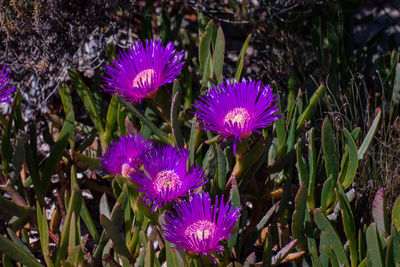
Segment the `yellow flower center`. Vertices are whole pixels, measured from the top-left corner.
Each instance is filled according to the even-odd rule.
[[[215,229],[216,227],[215,223],[211,222],[207,220],[200,220],[192,224],[185,230],[185,235],[191,238],[194,234],[200,242],[204,239],[207,239],[215,233]]]
[[[182,185],[182,182],[177,174],[172,170],[165,170],[158,173],[157,172],[156,178],[154,182],[155,189],[158,193],[162,191],[166,191],[168,188],[173,189],[177,187]]]
[[[231,122],[234,126],[236,122],[238,127],[243,127],[250,118],[250,115],[248,111],[244,108],[235,108],[231,110],[225,115],[224,122],[224,123],[228,123]]]
[[[139,87],[140,85],[149,84],[150,84],[152,79],[155,75],[155,71],[152,69],[145,69],[137,74],[132,83],[132,86],[135,88]]]

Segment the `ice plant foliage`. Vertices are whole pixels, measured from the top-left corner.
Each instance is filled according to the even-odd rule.
[[[194,196],[188,201],[184,200],[179,204],[175,204],[176,215],[167,210],[164,216],[165,222],[163,231],[165,239],[176,245],[174,249],[183,250],[191,254],[200,254],[209,256],[213,260],[210,253],[223,251],[223,246],[219,243],[224,240],[228,239],[231,235],[230,231],[240,216],[240,208],[235,208],[228,202],[224,203],[222,196],[219,201],[217,196],[214,206],[208,193],[203,192]]]
[[[206,183],[205,176],[201,167],[192,166],[187,172],[187,163],[189,155],[189,151],[183,149],[175,148],[171,146],[161,146],[151,149],[147,154],[142,157],[143,166],[146,173],[137,172],[131,175],[131,179],[136,182],[139,188],[139,191],[143,193],[146,205],[153,201],[153,211],[160,206],[165,206],[168,202],[177,201],[180,197],[184,197],[193,192],[201,186]]]
[[[140,157],[146,153],[151,148],[152,142],[147,140],[138,134],[134,135],[127,135],[120,137],[118,141],[113,142],[109,147],[105,153],[101,158],[102,163],[101,167],[109,173],[116,175],[118,174],[127,177],[132,173],[136,172],[137,169],[141,167],[141,162]]]
[[[273,123],[273,121],[279,118],[277,103],[277,97],[273,94],[270,86],[261,87],[261,82],[249,81],[236,82],[232,84],[226,81],[225,84],[221,84],[212,88],[205,96],[200,96],[200,100],[196,101],[194,105],[198,109],[196,112],[198,119],[202,124],[200,128],[213,131],[225,138],[231,137],[235,137],[234,147],[236,147],[236,143],[238,139],[247,138],[254,132],[261,133],[259,130]]]
[[[9,83],[10,81],[9,70],[6,70],[6,65],[4,65],[0,73],[0,103],[6,103],[11,102],[10,94],[16,89],[13,87],[8,88]]]
[[[178,76],[185,62],[181,62],[183,55],[183,51],[177,52],[170,41],[165,47],[162,45],[161,40],[157,41],[153,40],[146,40],[145,45],[139,40],[130,48],[128,52],[124,51],[117,57],[117,60],[112,60],[112,64],[106,67],[106,71],[107,76],[104,78],[106,91],[117,92],[131,102],[139,102],[144,98],[153,98],[156,94],[159,87],[165,84],[170,83]]]

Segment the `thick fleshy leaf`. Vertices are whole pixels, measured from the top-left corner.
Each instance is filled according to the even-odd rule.
[[[28,139],[28,135],[27,134],[23,132],[19,132],[17,137],[17,141],[14,153],[12,158],[12,162],[14,171],[11,175],[11,180],[12,184],[15,184],[15,181],[19,179],[21,170],[22,170],[22,165],[25,160],[26,156],[25,147],[26,144]]]
[[[171,113],[170,111],[171,117],[171,122],[172,134],[175,142],[179,147],[183,147],[184,145],[184,141],[181,128],[180,127],[178,119],[178,114],[180,103],[180,95],[181,91],[180,88],[179,83],[176,79],[174,82],[174,91],[176,91],[173,98],[171,105]]]
[[[170,141],[167,135],[161,130],[153,123],[147,118],[138,111],[134,106],[127,102],[121,97],[118,95],[116,95],[117,100],[131,112],[145,125],[157,136],[157,137],[161,139],[159,140],[166,144],[170,144]]]
[[[382,232],[387,233],[389,229],[388,220],[386,212],[385,195],[384,189],[382,188],[381,188],[376,192],[374,200],[372,204],[372,214],[377,227],[378,231]]]
[[[27,217],[32,215],[32,210],[27,206],[23,206],[15,204],[14,202],[7,199],[1,195],[0,196],[0,209],[1,213],[0,218],[7,220],[9,220],[11,217],[16,216],[22,218]]]
[[[102,214],[100,217],[100,222],[103,226],[105,229],[107,233],[111,238],[113,242],[113,246],[116,251],[120,254],[128,258],[132,257],[125,243],[120,234],[120,227],[116,227],[107,217]]]
[[[59,87],[59,91],[63,108],[65,114],[69,114],[71,113],[74,117],[74,108],[70,91],[68,87],[65,83],[61,83]]]
[[[328,255],[330,262],[332,267],[339,267],[339,264],[337,258],[335,254],[331,248],[324,245],[323,247],[322,245],[322,247],[327,255]]]
[[[99,266],[103,255],[105,251],[110,238],[110,236],[106,234],[106,233],[103,229],[103,232],[100,238],[100,240],[96,249],[94,253],[93,254],[93,261],[92,259],[93,266]],[[111,221],[114,226],[117,227],[121,228],[124,222],[124,213],[121,207],[123,205],[120,203],[116,203],[111,213]]]
[[[314,194],[317,177],[316,178],[317,168],[317,154],[315,145],[314,140],[314,128],[313,128],[309,131],[308,146],[308,160],[309,168],[308,189],[308,204],[311,210],[314,209],[315,205],[315,199]]]
[[[230,197],[233,207],[236,208],[240,206],[240,195],[237,186],[233,186],[230,192]],[[231,250],[234,247],[237,241],[237,237],[238,233],[236,231],[228,240],[228,246]],[[234,228],[238,228],[239,226],[239,221],[241,220],[237,220],[235,224]]]
[[[377,224],[373,223],[368,227],[366,235],[367,246],[368,248],[369,259],[374,267],[381,267],[385,266],[382,246],[377,229],[376,225]]]
[[[11,134],[13,122],[13,119],[15,112],[18,100],[16,99],[19,97],[15,97],[13,102],[12,105],[12,109],[10,115],[8,116],[7,123],[6,122],[2,129],[1,150],[1,156],[3,171],[6,176],[8,176],[8,169],[12,154],[11,138]]]
[[[211,26],[209,26],[215,24],[211,21],[210,21],[207,26],[205,32],[201,35],[199,45],[199,58],[200,70],[203,74],[207,72],[206,68],[208,68],[206,66],[210,64],[211,60],[211,55],[210,46],[212,38],[212,32],[209,30]]]
[[[40,185],[38,189],[38,195],[39,201],[42,201],[47,191],[47,189],[50,183],[51,178],[57,165],[63,154],[66,147],[67,147],[70,136],[73,133],[74,125],[73,115],[70,113],[65,121],[57,140],[51,150],[49,157],[46,161],[43,169],[43,173]]]
[[[153,243],[149,240],[147,243],[145,257],[144,266],[147,267],[152,267],[156,264],[154,264],[155,259]]]
[[[396,200],[393,206],[392,211],[392,224],[395,226],[396,230],[400,232],[400,195]]]
[[[303,182],[298,191],[295,198],[295,211],[293,212],[292,219],[292,223],[291,227],[293,238],[297,239],[298,240],[297,245],[301,250],[306,250],[307,248],[307,244],[306,239],[304,233],[305,233],[305,229],[304,225],[305,221],[305,209],[307,208],[307,204],[306,200],[307,196],[307,186],[305,182]]]
[[[109,144],[112,139],[112,132],[117,122],[118,108],[119,103],[118,102],[115,95],[113,95],[110,101],[110,102],[107,113],[105,128],[104,137],[104,143]]]
[[[393,105],[398,105],[400,102],[400,64],[399,62],[396,66],[396,71],[394,85],[392,93],[392,96],[391,101]]]
[[[197,117],[193,118],[192,123],[190,134],[189,143],[189,165],[195,164],[194,163],[195,160],[196,138],[198,131],[201,131],[196,127],[197,123],[196,118]]]
[[[213,55],[213,63],[214,67],[215,77],[219,85],[223,80],[223,67],[224,63],[225,43],[225,39],[224,34],[221,27],[218,27],[216,39],[215,43],[215,47]]]
[[[39,229],[39,233],[42,252],[47,266],[54,266],[52,260],[51,262],[49,247],[49,230],[48,226],[47,219],[43,214],[45,214],[45,210],[43,208],[44,212],[42,214],[41,209],[39,202],[37,200],[36,204],[37,218]]]
[[[222,150],[218,145],[215,145],[215,146],[217,153],[218,164],[217,181],[217,185],[220,192],[223,192],[224,189],[226,184],[227,166],[227,160],[226,156]]]
[[[6,254],[8,257],[24,264],[27,266],[38,267],[43,267],[43,265],[38,262],[34,257],[19,246],[13,242],[0,235],[0,251]]]
[[[315,92],[311,98],[308,105],[305,110],[300,116],[297,121],[297,126],[296,128],[298,131],[304,127],[305,122],[311,118],[315,112],[317,108],[319,102],[323,97],[325,94],[326,89],[324,85],[321,85]]]
[[[356,229],[354,221],[354,218],[351,209],[350,204],[343,189],[339,183],[338,187],[337,194],[341,210],[344,230],[346,236],[349,243],[350,254],[351,266],[356,266],[357,262],[358,254],[357,248]]]
[[[240,80],[242,76],[242,72],[244,65],[244,61],[248,45],[251,38],[251,34],[249,34],[246,39],[242,47],[237,59],[235,71],[235,77],[236,81],[240,81]]]
[[[271,264],[273,265],[271,266],[278,266],[285,258],[295,247],[297,242],[296,238],[295,240],[293,240],[286,245],[279,251],[278,251],[276,255],[273,256]]]
[[[69,235],[71,220],[73,214],[79,214],[80,212],[82,200],[83,199],[81,191],[77,189],[75,189],[72,193],[72,195],[69,201],[67,213],[65,217],[64,223],[61,230],[59,245],[56,254],[55,261],[55,265],[60,267],[60,263],[62,259],[65,259],[66,254],[67,256],[67,252],[69,241]]]
[[[263,256],[263,267],[271,266],[272,260],[272,247],[273,249],[272,237],[270,233],[267,233],[264,243]]]
[[[393,244],[393,256],[394,262],[399,263],[400,263],[400,236],[398,231],[392,224],[391,235],[391,236]]]
[[[334,195],[334,190],[335,186],[332,177],[330,177],[325,181],[322,189],[321,198],[321,209],[325,214],[327,213],[327,209],[329,208],[333,201]]]
[[[320,230],[321,230],[321,235],[325,235],[326,240],[329,245],[335,253],[337,257],[340,264],[344,264],[347,267],[351,266],[348,260],[348,259],[338,234],[336,230],[332,225],[326,216],[321,210],[322,209],[318,209],[314,210],[315,222]]]
[[[302,155],[300,139],[299,141],[298,139],[296,151],[297,157],[297,165],[300,181],[300,183],[304,183],[308,184],[309,181],[308,180],[309,177],[308,168],[306,165],[305,160],[304,162]]]
[[[379,112],[375,118],[366,136],[363,141],[363,142],[358,150],[358,159],[361,160],[364,156],[368,149],[368,148],[372,142],[374,136],[378,127],[378,124],[380,120],[381,115],[381,111],[379,111]]]
[[[353,181],[355,177],[358,166],[358,156],[356,144],[353,138],[346,128],[345,130],[344,128],[343,132],[345,136],[348,149],[348,162],[345,174],[343,176],[344,178],[342,182],[343,189],[345,190],[350,186]],[[340,177],[342,173],[340,173],[339,176],[339,180],[341,180]]]
[[[90,116],[93,123],[98,131],[99,137],[103,146],[105,147],[104,136],[104,125],[95,102],[94,96],[90,91],[80,75],[76,69],[70,68],[68,71],[70,78],[75,89],[80,97]]]
[[[322,129],[322,145],[324,157],[326,171],[327,177],[332,177],[334,181],[335,186],[336,185],[336,181],[338,177],[338,170],[337,153],[335,137],[333,131],[332,125],[330,119],[326,117],[323,124]]]
[[[167,267],[178,267],[180,266],[178,260],[178,259],[176,256],[176,250],[172,249],[171,247],[171,243],[165,240],[166,258]]]

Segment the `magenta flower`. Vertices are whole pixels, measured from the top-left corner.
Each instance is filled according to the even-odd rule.
[[[9,70],[6,70],[6,65],[4,65],[0,73],[0,103],[8,103],[12,101],[11,97],[9,96],[13,91],[14,93],[15,88],[13,87],[8,88],[8,86],[10,82]]]
[[[102,163],[101,166],[104,169],[109,173],[115,175],[122,175],[123,177],[127,177],[131,174],[137,171],[137,169],[141,167],[141,162],[140,157],[144,154],[148,152],[153,142],[147,140],[138,134],[134,135],[127,135],[120,137],[118,141],[112,142],[109,147],[105,153],[100,159]]]
[[[112,60],[112,65],[106,67],[106,73],[108,76],[104,78],[105,83],[105,90],[118,93],[131,102],[141,102],[141,98],[154,98],[159,87],[165,84],[170,83],[178,76],[185,62],[181,62],[183,55],[183,50],[179,52],[175,50],[174,45],[170,42],[164,47],[161,42],[161,40],[157,41],[151,40],[146,40],[145,47],[140,40],[133,44],[128,52],[124,51],[117,57],[117,61]]]
[[[147,154],[142,157],[142,161],[145,173],[138,172],[131,175],[131,180],[135,182],[144,196],[143,200],[146,201],[147,206],[152,200],[153,202],[152,212],[153,211],[160,206],[165,206],[168,202],[177,201],[180,197],[184,197],[197,189],[207,182],[201,167],[196,167],[192,166],[187,172],[187,163],[189,155],[189,151],[183,149],[175,148],[171,146],[160,146],[160,147],[152,149]]]
[[[176,210],[177,216],[167,210],[164,216],[165,222],[163,232],[165,239],[177,246],[173,247],[178,250],[183,250],[191,254],[200,254],[209,256],[214,261],[210,253],[223,251],[223,246],[218,243],[231,237],[230,232],[240,215],[241,207],[235,208],[228,202],[224,204],[223,197],[218,202],[218,195],[214,205],[211,205],[211,199],[208,193],[204,192],[200,194],[196,194],[188,201],[183,201],[179,204],[174,205],[174,209]]]
[[[227,81],[225,83],[213,88],[204,96],[200,96],[200,99],[193,105],[199,110],[195,112],[199,121],[203,124],[200,128],[206,130],[211,130],[224,137],[224,140],[229,137],[234,137],[234,152],[236,149],[236,142],[242,138],[246,139],[254,132],[261,133],[259,129],[264,128],[280,117],[277,113],[278,109],[277,97],[273,94],[270,86],[262,87],[261,82],[247,81],[232,84]]]

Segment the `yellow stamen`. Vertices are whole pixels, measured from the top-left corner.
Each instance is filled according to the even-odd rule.
[[[156,178],[154,182],[155,189],[158,193],[162,191],[166,191],[168,188],[173,189],[177,187],[182,185],[182,182],[177,174],[172,170],[165,170],[158,173],[157,172]]]
[[[244,127],[247,121],[250,120],[250,115],[248,111],[244,108],[235,108],[231,110],[225,115],[224,122],[224,123],[228,123],[231,122],[234,126],[236,122],[238,127]]]
[[[207,220],[200,220],[190,225],[185,231],[185,235],[191,238],[194,234],[200,242],[204,239],[207,239],[215,233],[215,230],[216,226],[214,223]]]
[[[138,87],[143,84],[150,84],[155,75],[155,71],[152,69],[145,69],[137,74],[132,83],[132,85],[134,88]]]

